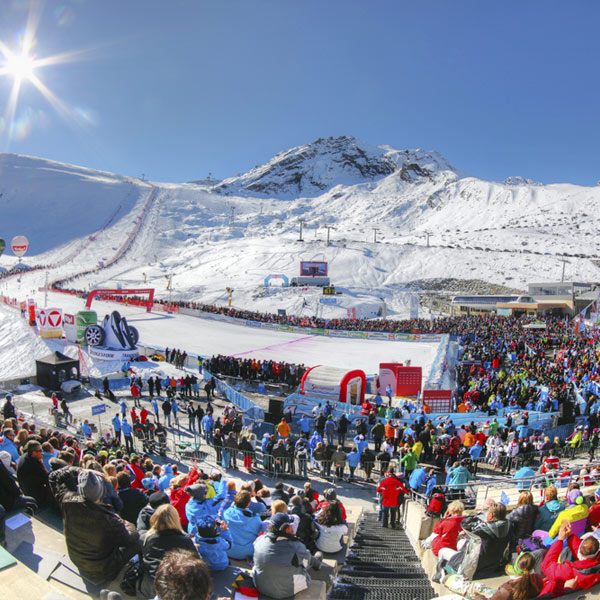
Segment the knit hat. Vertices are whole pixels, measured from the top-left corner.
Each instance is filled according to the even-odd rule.
[[[149,496],[149,505],[154,509],[155,509],[164,504],[169,504],[170,500],[168,496],[163,492],[159,491],[154,493]]]
[[[148,490],[153,490],[155,487],[155,482],[153,478],[151,477],[147,477],[142,479],[141,483],[145,490],[150,491]]]
[[[568,496],[568,500],[569,504],[575,505],[576,504],[582,504],[583,502],[583,495],[580,489],[574,489],[569,492]]]
[[[203,484],[193,484],[195,485],[185,487],[185,491],[195,500],[203,501],[206,499],[207,491],[207,486]]]
[[[13,397],[12,394],[8,393],[7,395],[6,393],[5,399],[8,400],[12,400]]]
[[[214,538],[218,536],[219,531],[219,527],[213,516],[207,515],[197,523],[197,532],[200,537],[205,538]]]
[[[285,513],[276,513],[270,520],[270,527],[278,532],[283,532],[293,521],[292,517]]]
[[[104,485],[104,481],[96,472],[87,470],[81,470],[78,476],[78,492],[86,499],[92,502],[96,502],[102,498],[105,490]]]

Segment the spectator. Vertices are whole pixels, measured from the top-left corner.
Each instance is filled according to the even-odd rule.
[[[353,447],[350,453],[349,452],[346,458],[346,461],[348,465],[350,473],[348,480],[350,482],[354,481],[354,473],[360,462],[360,454],[356,447]]]
[[[251,558],[254,552],[253,545],[257,537],[262,531],[262,523],[260,517],[253,513],[249,508],[251,497],[250,493],[246,491],[242,491],[235,495],[234,504],[224,511],[223,516],[230,530],[233,541],[233,545],[228,552],[228,557],[240,560]]]
[[[142,490],[131,487],[131,478],[129,472],[123,470],[117,474],[118,492],[119,497],[124,504],[119,516],[135,526],[141,509],[148,504],[148,498]]]
[[[213,590],[213,585],[210,573],[204,561],[200,559],[197,552],[178,550],[169,552],[165,556],[156,572],[154,586],[156,594],[155,600],[209,600]]]
[[[142,548],[142,554],[143,576],[140,585],[140,590],[143,595],[148,598],[152,597],[154,579],[161,562],[167,552],[174,550],[186,550],[198,554],[193,540],[183,532],[177,511],[169,504],[159,505],[151,517],[150,522],[151,527],[145,537]]]
[[[14,478],[6,466],[4,460],[0,460],[0,505],[8,512],[24,507],[29,514],[33,514],[37,507],[37,503],[33,497],[23,495]]]
[[[379,484],[376,491],[382,495],[381,502],[383,510],[383,520],[382,527],[387,528],[389,524],[393,528],[400,525],[398,510],[400,502],[400,496],[408,493],[400,478],[396,477],[394,471],[390,470],[388,474]]]
[[[431,547],[433,554],[441,559],[449,560],[457,549],[458,536],[462,531],[461,525],[463,520],[464,504],[459,500],[454,500],[449,506],[443,519],[434,526],[433,533],[435,536],[431,541]]]
[[[19,461],[20,455],[17,447],[14,441],[15,439],[15,433],[13,429],[9,427],[4,428],[2,434],[4,435],[0,439],[0,451],[5,451],[9,453],[13,462],[17,463]]]
[[[214,514],[212,508],[212,504],[207,498],[208,487],[202,483],[197,483],[185,488],[185,490],[190,497],[190,499],[185,506],[185,512],[188,523],[188,533],[192,535],[195,534],[198,524],[203,521],[205,517]]]
[[[77,492],[66,492],[62,498],[62,509],[64,520],[64,531],[69,557],[76,566],[82,576],[97,584],[114,580],[128,560],[139,551],[138,536],[134,526],[126,522],[101,503],[105,484],[103,478],[93,471],[81,470],[77,477]]]
[[[52,496],[49,485],[48,474],[42,462],[42,458],[43,452],[41,444],[35,440],[30,440],[25,444],[24,449],[25,453],[19,459],[16,472],[19,485],[24,494],[34,498],[40,508],[49,505],[52,500]]]
[[[292,524],[294,518],[284,513],[278,513],[271,521],[266,534],[260,537],[256,542],[253,555],[254,563],[252,574],[256,586],[260,594],[269,596],[276,599],[288,598],[308,588],[311,580],[307,570],[311,566],[317,570],[320,566],[323,556],[319,553],[312,557],[306,546],[294,536]]]
[[[566,520],[570,522],[572,527],[572,532],[577,536],[581,536],[585,531],[587,524],[587,519],[589,512],[588,506],[584,501],[582,492],[578,489],[572,489],[567,495],[568,505],[557,517],[549,531],[548,536],[545,540],[547,547],[554,541],[547,538],[555,538],[558,534],[562,521]]]
[[[557,498],[557,488],[554,486],[549,486],[544,490],[545,501],[543,505],[539,507],[534,529],[544,532],[548,532],[555,521],[558,515],[563,509],[563,505]]]
[[[600,581],[600,569],[599,542],[593,535],[583,540],[573,533],[571,523],[565,518],[560,525],[557,537],[546,554],[541,565],[541,571],[546,577],[540,596],[547,594],[557,597],[577,589],[587,589]],[[558,562],[560,557],[565,541],[575,560],[565,560]]]
[[[229,565],[229,559],[227,553],[231,547],[233,542],[226,522],[207,515],[198,525],[194,538],[201,556],[211,571],[220,571],[226,569]]]
[[[140,537],[140,540],[143,541],[151,526],[150,519],[158,507],[165,504],[169,504],[169,497],[163,492],[158,491],[151,495],[147,505],[141,509],[136,523],[136,527]]]
[[[506,508],[504,504],[493,502],[490,506],[484,520],[475,515],[463,519],[462,528],[468,532],[469,537],[475,537],[480,538],[480,548],[477,558],[476,564],[471,563],[473,558],[468,552],[470,543],[450,559],[449,566],[456,571],[463,566],[462,564],[465,558],[468,562],[469,572],[473,569],[472,579],[480,579],[494,576],[503,572],[504,566],[507,562],[507,551],[510,541],[510,525],[506,518]],[[438,581],[436,573],[433,581]],[[472,543],[476,543],[473,538]]]
[[[507,568],[513,578],[502,584],[498,590],[488,600],[527,600],[538,597],[543,587],[543,578],[535,572],[536,560],[535,556],[531,552],[526,552],[519,555],[515,562],[515,565]],[[472,600],[486,600],[486,597],[480,594],[476,594]]]
[[[340,444],[335,451],[332,456],[332,462],[335,467],[336,471],[336,476],[339,481],[343,480],[345,464],[346,462],[346,454],[343,449],[343,448]]]
[[[307,547],[307,549],[312,553],[316,551],[315,541],[319,534],[319,530],[307,510],[302,497],[298,495],[293,495],[288,506],[288,513],[298,520],[295,536]]]
[[[335,500],[327,503],[319,512],[316,518],[316,524],[319,531],[319,535],[316,541],[317,548],[323,552],[330,553],[335,553],[339,551],[343,548],[343,536],[348,533],[348,526],[343,518],[340,504]]]
[[[515,550],[519,539],[527,538],[533,532],[538,511],[537,507],[533,502],[533,494],[529,491],[522,491],[519,496],[518,500],[517,507],[511,511],[507,518],[511,526],[511,551]]]

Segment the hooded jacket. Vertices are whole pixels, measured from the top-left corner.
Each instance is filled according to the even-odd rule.
[[[573,579],[577,580],[573,589],[586,589],[600,582],[600,555],[590,559],[559,562],[559,557],[563,548],[563,540],[556,540],[546,554],[541,565],[541,571],[546,577],[540,596],[551,593],[553,598],[565,594],[564,586],[566,582]],[[571,535],[568,539],[568,546],[576,557],[581,541],[577,536]]]
[[[220,571],[226,569],[229,565],[229,558],[227,553],[233,545],[233,541],[229,530],[220,530],[218,536],[213,538],[209,537],[203,537],[196,534],[195,539],[199,553],[202,558],[207,564],[211,571]]]
[[[560,528],[562,521],[566,519],[571,522],[572,530],[575,535],[580,535],[585,531],[589,510],[587,505],[585,503],[581,504],[574,504],[563,510],[557,517],[549,531],[549,536],[553,538],[557,536]]]
[[[481,538],[481,546],[476,569],[472,579],[480,579],[494,576],[502,571],[505,563],[503,557],[510,540],[510,523],[506,520],[492,521],[490,522],[482,520],[474,516],[463,519],[462,528]]]
[[[540,507],[539,508],[537,517],[534,528],[535,530],[549,531],[558,516],[563,509],[563,504],[557,500],[550,500]]]
[[[166,465],[164,469],[164,473],[159,479],[159,490],[164,492],[169,486],[171,480],[174,476],[171,465]]]
[[[203,519],[211,514],[211,501],[205,499],[201,500],[193,498],[190,498],[185,507],[186,516],[188,521],[187,528],[189,534],[195,534],[197,526]]]
[[[233,543],[227,554],[230,558],[239,559],[251,558],[254,551],[254,542],[259,534],[262,530],[262,523],[261,518],[248,509],[241,509],[234,505],[225,510],[223,517],[227,523],[232,537]]]

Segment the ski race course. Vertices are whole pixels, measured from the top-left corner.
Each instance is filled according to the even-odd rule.
[[[413,366],[422,366],[424,381],[428,375],[440,343],[432,342],[411,342],[357,339],[329,338],[324,336],[291,333],[247,327],[206,318],[200,318],[179,314],[167,314],[163,312],[147,312],[142,308],[107,302],[96,301],[91,308],[96,310],[100,319],[114,310],[118,310],[140,332],[140,343],[145,346],[179,348],[193,354],[209,356],[219,354],[287,362],[312,366],[320,364],[336,367],[349,367],[362,369],[367,373],[378,373],[380,362],[404,362],[410,360]],[[42,340],[31,331],[24,331],[19,338],[19,349],[16,353],[13,345],[0,346],[1,379],[34,371],[34,360],[64,345],[62,352],[72,355],[77,347],[63,340]],[[48,292],[48,306],[62,308],[65,313],[73,313],[84,309],[85,300],[73,296]],[[18,310],[2,306],[0,310],[5,321],[11,322],[14,329],[29,329]],[[34,296],[37,302],[43,302],[43,292],[37,292]],[[31,367],[24,368],[28,360]]]

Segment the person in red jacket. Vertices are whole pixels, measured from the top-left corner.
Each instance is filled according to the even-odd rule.
[[[142,409],[140,413],[140,419],[142,424],[145,425],[146,423],[146,421],[149,415],[149,412],[145,409],[147,408],[142,408]]]
[[[400,524],[398,514],[400,496],[408,494],[407,490],[403,484],[400,478],[396,476],[393,469],[390,469],[387,475],[379,484],[376,491],[382,495],[381,503],[383,510],[383,527],[388,528],[388,520],[392,528],[396,528],[396,523]]]
[[[600,542],[594,537],[588,537],[583,540],[572,534],[570,521],[564,520],[561,525],[557,539],[552,545],[546,554],[541,565],[541,571],[546,577],[540,596],[550,594],[554,597],[559,597],[574,590],[587,589],[600,582]],[[558,562],[565,538],[575,560]]]
[[[433,539],[431,543],[431,548],[434,555],[448,560],[457,549],[457,543],[458,537],[462,530],[461,524],[463,519],[464,505],[460,500],[455,500],[449,506],[444,518],[435,525],[432,533],[437,534]],[[453,551],[445,556],[444,548]]]
[[[143,486],[142,481],[145,477],[144,471],[140,467],[141,458],[137,455],[131,456],[130,462],[128,466],[130,470],[135,478],[135,480],[132,479],[131,487],[134,489],[139,489],[144,490]]]

